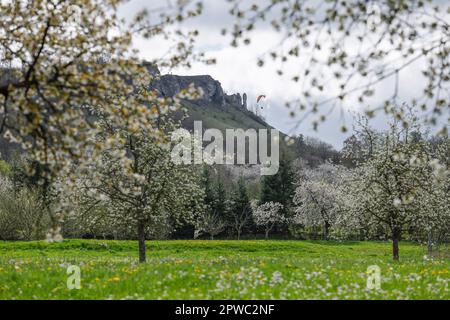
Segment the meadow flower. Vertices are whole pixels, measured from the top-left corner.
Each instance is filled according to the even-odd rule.
[[[274,271],[276,272],[273,272],[271,280],[271,285],[274,285],[282,283],[283,281],[282,273],[278,271]]]

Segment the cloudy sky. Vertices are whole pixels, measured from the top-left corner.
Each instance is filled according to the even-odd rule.
[[[206,1],[203,15],[182,26],[188,28],[196,28],[200,34],[197,40],[196,51],[203,52],[209,57],[214,57],[218,62],[214,65],[207,65],[195,62],[191,69],[162,70],[181,75],[193,75],[208,74],[220,82],[226,93],[247,93],[249,97],[249,104],[255,104],[256,96],[263,94],[267,96],[266,104],[262,114],[271,125],[286,133],[302,133],[309,136],[318,137],[339,149],[347,135],[341,133],[340,129],[344,122],[351,129],[352,115],[362,110],[357,104],[345,110],[337,109],[328,117],[328,121],[319,127],[317,133],[312,129],[311,119],[307,119],[298,126],[298,119],[289,116],[289,110],[284,106],[285,102],[299,96],[299,89],[297,84],[277,76],[275,72],[278,66],[269,64],[262,68],[258,67],[256,63],[258,57],[263,53],[277,46],[281,39],[281,34],[277,33],[267,26],[262,25],[252,33],[252,45],[235,48],[230,45],[230,39],[221,35],[221,29],[233,26],[233,19],[228,13],[229,4],[222,0]],[[408,83],[399,87],[399,102],[410,99],[413,93],[422,90],[420,63],[400,73],[400,83]],[[156,40],[147,40],[136,38],[133,45],[139,49],[141,57],[149,60],[162,55],[171,44],[160,39]],[[119,8],[119,12],[125,18],[131,17],[139,10],[146,6],[150,11],[166,7],[171,1],[163,0],[133,0]],[[393,79],[389,79],[378,85],[373,101],[380,100],[392,94],[394,83]],[[382,114],[373,120],[373,125],[378,128],[383,128],[386,124],[386,118]],[[304,68],[301,61],[284,67],[299,72]]]

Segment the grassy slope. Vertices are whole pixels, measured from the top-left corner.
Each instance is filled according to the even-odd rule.
[[[205,128],[216,128],[222,130],[229,128],[240,128],[245,129],[252,128],[256,129],[263,128],[271,128],[268,124],[258,118],[250,112],[240,107],[231,105],[227,105],[221,108],[212,104],[185,102],[185,106],[187,107],[189,116],[189,125],[194,120],[202,120]]]
[[[392,263],[390,255],[390,244],[378,242],[355,242],[259,241],[161,241],[149,242],[148,264],[137,265],[137,246],[135,241],[66,240],[62,243],[48,244],[41,242],[0,242],[0,299],[41,298],[52,299],[71,298],[101,299],[105,298],[192,299],[240,298],[245,299],[329,299],[333,298],[346,299],[384,298],[391,299],[403,298],[418,299],[449,299],[450,260],[423,260],[424,248],[411,244],[401,244],[401,263]],[[382,274],[382,292],[366,290],[367,266],[375,264],[380,266]],[[68,290],[66,286],[66,269],[69,264],[81,265],[82,290]]]
[[[246,130],[251,128],[256,129],[274,129],[270,125],[247,110],[243,109],[242,107],[231,105],[227,105],[221,108],[213,104],[198,103],[186,101],[183,105],[187,108],[188,118],[183,121],[183,127],[189,130],[193,130],[193,122],[200,120],[202,121],[203,129],[212,128],[218,129],[222,131],[225,138],[225,129],[242,129]],[[280,154],[289,154],[293,156],[295,155],[295,149],[286,145],[285,140],[286,135],[280,131]]]

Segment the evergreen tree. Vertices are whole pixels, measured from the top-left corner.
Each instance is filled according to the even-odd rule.
[[[220,176],[217,176],[217,180],[215,185],[214,188],[214,195],[215,199],[213,209],[213,211],[222,216],[224,216],[226,212],[226,192],[225,187]]]
[[[231,227],[236,231],[238,241],[241,235],[244,228],[249,225],[252,219],[252,211],[250,201],[247,192],[244,179],[243,177],[240,177],[238,181],[233,194],[230,201],[230,207],[229,218]]]
[[[294,174],[289,160],[285,158],[281,158],[278,172],[274,175],[266,176],[262,179],[262,183],[260,201],[261,204],[269,202],[277,202],[283,205],[283,214],[287,213],[292,204],[292,200],[295,189],[294,182]]]
[[[214,209],[215,203],[215,195],[210,171],[205,165],[203,168],[201,179],[201,185],[204,191],[204,203],[207,211],[210,211]]]
[[[205,166],[203,169],[201,180],[201,184],[204,192],[204,200],[205,210],[198,218],[196,224],[196,233],[195,237],[204,232],[210,235],[210,239],[214,239],[214,236],[219,234],[227,227],[226,204],[226,198],[225,189],[220,176],[217,176],[217,180],[213,182],[213,178],[209,169]]]

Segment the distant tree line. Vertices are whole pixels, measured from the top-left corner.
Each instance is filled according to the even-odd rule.
[[[60,224],[62,237],[117,239],[139,239],[141,261],[145,261],[145,239],[176,239],[180,238],[235,239],[273,238],[286,239],[318,239],[391,240],[393,245],[393,259],[399,259],[399,240],[407,240],[427,242],[430,255],[434,244],[449,241],[450,211],[448,200],[450,195],[449,168],[450,142],[448,136],[436,137],[428,134],[411,114],[408,127],[394,120],[387,131],[375,131],[364,118],[357,119],[353,135],[346,140],[342,151],[338,152],[317,140],[295,138],[289,153],[282,153],[278,174],[262,177],[258,180],[248,180],[242,175],[234,179],[223,166],[176,166],[170,160],[169,151],[149,136],[132,134],[120,148],[106,150],[94,169],[78,176],[76,190],[67,191],[64,201],[71,202],[75,207]],[[41,165],[19,155],[0,161],[0,240],[19,239],[27,240],[43,238],[53,219],[44,208],[62,200],[49,188],[44,187],[39,178]],[[129,154],[129,168],[133,173],[124,175],[121,155],[124,151]],[[167,126],[175,125],[168,121]]]

